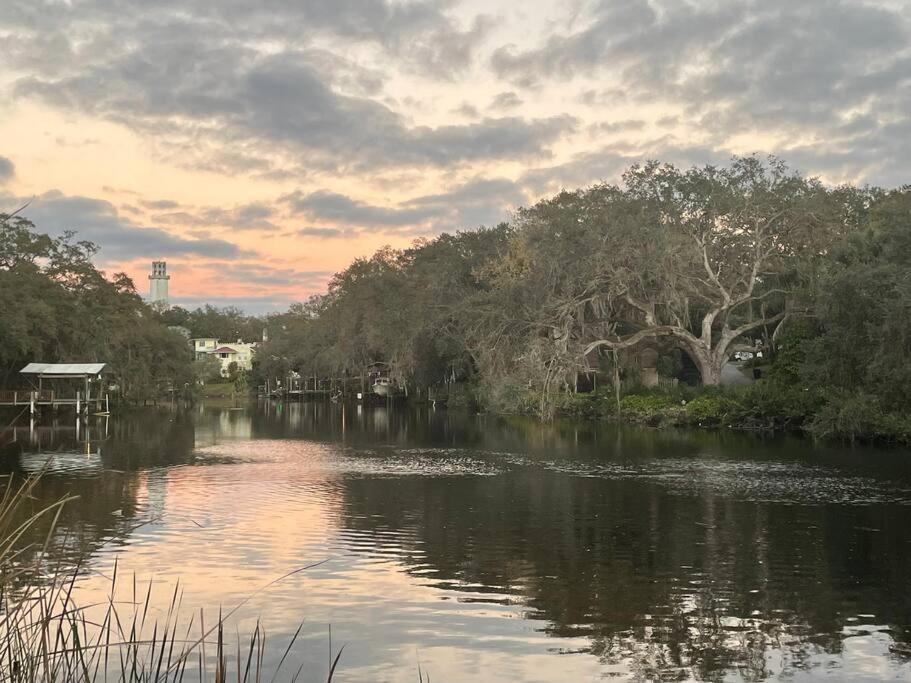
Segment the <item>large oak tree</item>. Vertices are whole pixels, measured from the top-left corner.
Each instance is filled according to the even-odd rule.
[[[708,166],[684,171],[655,163],[633,167],[625,174],[623,187],[600,186],[581,192],[598,253],[597,268],[591,275],[588,296],[606,298],[611,322],[609,333],[589,342],[588,351],[601,347],[620,349],[634,347],[650,339],[666,338],[684,350],[696,364],[705,385],[719,385],[723,366],[741,341],[763,328],[770,329],[792,313],[792,294],[813,271],[813,263],[850,218],[846,212],[851,192],[828,189],[818,181],[803,178],[775,159],[766,162],[749,157],[736,159],[728,168]]]

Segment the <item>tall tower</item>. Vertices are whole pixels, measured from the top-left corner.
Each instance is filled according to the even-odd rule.
[[[150,303],[154,306],[165,308],[169,308],[168,283],[170,277],[166,272],[166,261],[152,261],[152,273],[148,276],[150,283],[150,292],[149,297]]]

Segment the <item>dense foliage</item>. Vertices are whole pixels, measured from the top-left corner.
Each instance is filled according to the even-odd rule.
[[[127,397],[218,375],[213,363],[192,363],[178,328],[194,337],[258,340],[265,329],[270,337],[255,354],[256,382],[283,381],[292,372],[350,387],[362,382],[370,368],[381,367],[409,396],[448,395],[451,405],[477,404],[489,410],[595,415],[620,414],[635,419],[766,429],[807,429],[818,435],[911,442],[911,366],[905,360],[911,350],[911,191],[827,186],[791,171],[777,159],[737,158],[728,167],[677,168],[655,163],[631,167],[619,185],[604,184],[562,193],[516,212],[507,223],[418,241],[409,249],[384,248],[369,258],[358,259],[332,279],[327,292],[263,320],[230,308],[152,310],[143,303],[125,274],[106,279],[91,263],[95,247],[68,234],[56,239],[39,233],[26,219],[0,215],[0,370],[7,381],[27,360],[103,360],[111,364]],[[735,351],[763,351],[756,384],[734,391],[718,388]],[[657,357],[658,389],[642,390],[643,349]],[[681,395],[683,384],[702,385],[702,394]]]
[[[183,328],[191,338],[213,337],[224,343],[230,343],[239,340],[246,342],[255,342],[260,339],[262,332],[262,321],[256,317],[247,315],[235,307],[218,307],[207,304],[194,310],[187,310],[179,306],[175,306],[157,312],[161,321],[168,326]]]
[[[91,263],[97,248],[93,244],[77,240],[69,233],[57,238],[38,232],[33,224],[22,217],[0,214],[0,386],[10,387],[19,382],[18,371],[29,362],[104,362],[109,364],[112,382],[118,386],[121,396],[128,399],[154,397],[173,387],[181,388],[193,380],[185,339],[167,328],[137,294],[132,281],[120,272],[109,279]]]
[[[437,237],[404,250],[385,249],[337,274],[326,293],[268,320],[271,340],[257,357],[259,378],[282,378],[291,369],[312,377],[355,377],[373,362],[386,363],[394,380],[413,393],[455,383],[470,390],[484,408],[552,415],[571,404],[580,376],[601,378],[601,413],[618,409],[613,390],[603,386],[621,378],[624,394],[635,390],[639,374],[637,354],[644,346],[657,350],[661,373],[711,387],[721,384],[722,370],[737,350],[763,350],[763,379],[733,399],[703,401],[685,411],[693,420],[716,424],[734,419],[756,427],[812,428],[819,433],[854,437],[881,430],[911,408],[910,367],[903,361],[911,346],[911,192],[827,186],[791,171],[778,160],[735,159],[729,167],[678,168],[654,163],[630,168],[620,185],[603,184],[560,194],[516,213],[507,224]],[[860,401],[866,406],[862,424],[848,424]]]

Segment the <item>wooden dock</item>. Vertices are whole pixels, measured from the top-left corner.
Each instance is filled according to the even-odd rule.
[[[99,390],[92,395],[93,384],[100,384],[106,363],[44,363],[32,362],[20,370],[20,374],[29,380],[32,385],[31,389],[0,390],[0,406],[27,406],[33,416],[40,407],[50,407],[54,409],[65,406],[73,406],[77,413],[88,412],[93,406],[96,411],[108,411],[108,398]],[[67,391],[60,391],[58,386],[47,390],[45,382],[50,382],[52,386],[63,384],[67,381],[78,384]],[[84,385],[80,390],[79,384]]]
[[[64,406],[74,406],[77,412],[94,407],[97,411],[106,408],[106,397],[84,397],[80,391],[68,395],[52,390],[40,389],[42,390],[0,390],[0,406],[28,406],[33,413],[37,407],[48,406],[54,409]]]

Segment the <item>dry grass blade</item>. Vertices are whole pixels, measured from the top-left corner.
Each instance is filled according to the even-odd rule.
[[[184,677],[191,655],[197,655],[200,682],[209,681],[211,673],[206,651],[210,636],[217,631],[214,667],[214,683],[228,683],[229,668],[224,639],[224,625],[251,599],[284,579],[322,564],[325,560],[296,569],[271,581],[241,601],[224,615],[220,609],[217,623],[207,629],[202,609],[199,614],[199,638],[191,636],[196,620],[192,616],[181,639],[178,635],[182,594],[179,581],[171,594],[163,620],[152,619],[153,580],[141,591],[136,575],[132,580],[129,613],[123,614],[115,597],[120,583],[120,563],[115,559],[106,601],[77,605],[77,583],[84,570],[81,560],[68,567],[61,560],[47,566],[50,546],[68,540],[54,535],[63,507],[71,498],[65,498],[36,511],[32,510],[41,473],[18,483],[11,476],[0,489],[0,681],[19,683],[84,683],[112,679],[126,683],[179,683]],[[262,683],[267,639],[262,624],[257,620],[243,659],[239,633],[234,664],[237,681]],[[301,634],[302,622],[287,646],[271,678],[274,682]],[[25,543],[46,520],[49,526],[41,543]],[[341,657],[342,647],[332,662],[329,674],[330,682]],[[297,680],[303,668],[302,664],[291,680]]]

